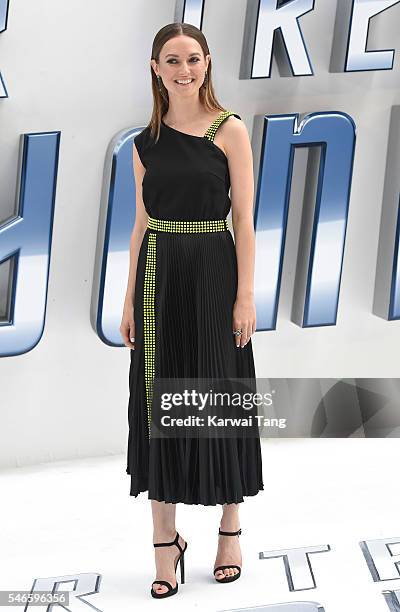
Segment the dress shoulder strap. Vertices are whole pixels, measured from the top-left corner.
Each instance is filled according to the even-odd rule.
[[[219,127],[229,116],[233,115],[240,119],[242,118],[238,114],[231,111],[222,111],[218,117],[214,121],[210,126],[204,135],[204,137],[209,139],[209,140],[213,141],[216,133]]]

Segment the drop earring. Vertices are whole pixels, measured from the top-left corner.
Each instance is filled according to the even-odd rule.
[[[202,87],[206,88],[207,84],[208,75],[207,74],[207,69],[205,72],[205,77],[203,82]]]
[[[161,92],[161,78],[158,74],[157,77],[158,87]]]

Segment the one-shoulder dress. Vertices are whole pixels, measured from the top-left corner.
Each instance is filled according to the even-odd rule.
[[[135,347],[130,351],[128,420],[127,473],[131,476],[130,495],[137,497],[140,492],[148,491],[148,498],[164,502],[209,505],[244,502],[244,496],[253,496],[263,489],[261,447],[258,433],[252,437],[199,438],[193,437],[160,438],[151,436],[149,426],[154,378],[209,377],[256,379],[251,338],[243,348],[237,348],[233,328],[233,308],[237,291],[237,262],[234,241],[226,220],[231,208],[228,160],[222,149],[214,143],[214,137],[220,125],[231,115],[242,118],[232,111],[222,111],[203,136],[195,136],[177,130],[161,122],[159,140],[152,140],[148,126],[133,138],[145,172],[142,184],[143,201],[149,218],[138,256],[134,296]]]

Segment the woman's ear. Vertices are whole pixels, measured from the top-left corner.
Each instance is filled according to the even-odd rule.
[[[157,64],[155,60],[153,59],[151,59],[151,67],[153,70],[156,76],[157,76],[157,73],[156,68]]]

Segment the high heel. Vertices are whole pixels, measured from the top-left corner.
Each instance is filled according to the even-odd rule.
[[[214,576],[216,581],[220,583],[227,583],[236,580],[240,577],[241,573],[241,567],[237,565],[231,564],[227,564],[229,565],[224,565],[218,566],[214,568]],[[220,579],[215,576],[215,573],[219,570],[223,570],[230,568],[235,568],[239,570],[236,574],[229,576],[223,576],[225,577]],[[219,528],[218,534],[220,535],[233,536],[237,535],[238,537],[242,532],[240,528],[238,531],[233,532],[229,532],[223,531]]]
[[[151,591],[151,595],[155,598],[162,598],[170,596],[176,594],[178,590],[178,581],[174,588],[168,581],[164,580],[155,580],[152,584]],[[184,561],[184,553],[187,548],[187,541],[183,549],[179,543],[179,534],[177,531],[174,541],[166,543],[154,543],[153,546],[155,547],[168,546],[176,545],[180,552],[175,562],[175,575],[178,563],[179,561],[180,563],[181,584],[184,584],[185,580]],[[167,586],[168,591],[161,593],[157,593],[153,588],[153,584],[161,584]]]

